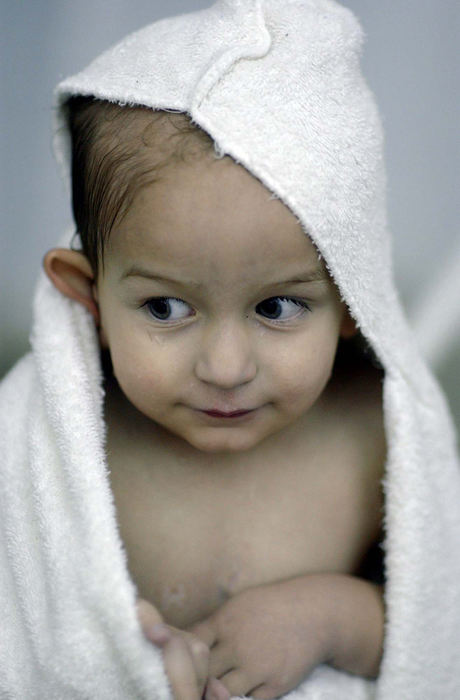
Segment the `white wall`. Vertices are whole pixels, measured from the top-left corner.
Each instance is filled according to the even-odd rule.
[[[364,70],[381,107],[386,131],[390,218],[394,239],[396,271],[402,299],[448,392],[460,425],[460,342],[458,302],[451,300],[455,292],[455,263],[460,267],[460,242],[456,207],[459,189],[459,145],[458,38],[460,34],[460,3],[456,0],[343,0],[360,18],[368,37],[364,55]],[[68,196],[60,181],[51,151],[52,89],[59,80],[85,66],[90,59],[130,31],[164,16],[209,6],[212,0],[72,0],[36,0],[29,2],[2,0],[0,7],[2,85],[0,108],[0,194],[0,376],[27,347],[31,299],[42,254],[53,245],[71,220]],[[446,275],[452,282],[442,285]]]

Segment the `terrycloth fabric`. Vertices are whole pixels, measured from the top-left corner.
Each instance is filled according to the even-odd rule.
[[[85,94],[122,103],[185,111],[214,138],[218,152],[231,154],[291,208],[322,254],[364,336],[370,342],[385,371],[384,402],[388,455],[385,478],[385,551],[387,619],[384,656],[379,679],[375,683],[321,665],[291,696],[293,700],[448,700],[460,697],[460,474],[451,420],[440,390],[420,358],[405,321],[393,283],[386,220],[381,128],[374,102],[358,70],[362,33],[352,13],[331,0],[220,0],[207,10],[160,21],[132,35],[57,88],[59,106],[71,94]],[[1,487],[0,492],[0,697],[10,700],[167,699],[169,692],[159,653],[143,639],[135,615],[135,587],[129,576],[118,530],[104,455],[101,378],[97,341],[91,318],[84,309],[60,295],[42,275],[35,299],[32,353],[21,361],[0,386]],[[57,151],[64,168],[69,168],[65,111],[60,111]]]

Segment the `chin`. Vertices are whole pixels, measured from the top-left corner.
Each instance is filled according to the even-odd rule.
[[[177,434],[185,440],[189,445],[202,452],[209,453],[234,453],[245,452],[257,446],[263,439],[260,435],[250,434],[235,431],[230,435],[230,430],[226,429],[219,431],[215,429],[212,431],[202,431],[194,433]]]

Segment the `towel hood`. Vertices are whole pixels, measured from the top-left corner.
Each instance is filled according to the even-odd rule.
[[[57,112],[55,151],[67,179],[69,170],[69,141],[64,103],[72,95],[89,95],[123,105],[137,105],[185,112],[213,138],[217,152],[228,154],[252,173],[293,212],[322,255],[360,329],[383,364],[403,364],[404,344],[409,343],[393,283],[390,240],[387,232],[382,128],[374,99],[363,78],[359,65],[364,33],[353,13],[333,0],[219,0],[208,9],[160,20],[130,35],[97,58],[85,70],[61,82],[56,89]],[[392,307],[390,313],[376,313],[383,305]]]

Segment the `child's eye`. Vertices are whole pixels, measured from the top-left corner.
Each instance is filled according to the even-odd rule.
[[[256,307],[256,312],[268,319],[273,320],[290,320],[298,316],[303,315],[306,311],[310,311],[310,308],[306,302],[298,299],[287,297],[271,297],[258,304]]]
[[[157,320],[162,321],[174,321],[181,320],[192,315],[190,306],[185,302],[179,299],[172,297],[159,297],[155,298],[152,298],[143,304],[148,310],[151,316]]]

